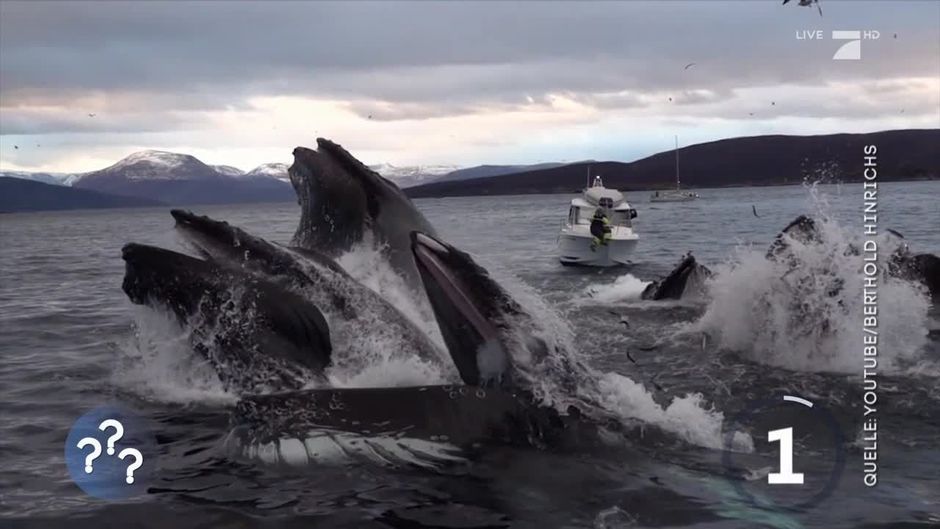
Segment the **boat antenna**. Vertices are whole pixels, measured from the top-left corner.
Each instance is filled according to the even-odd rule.
[[[587,172],[586,189],[591,187],[591,167],[590,163],[587,167]]]
[[[678,137],[676,134],[675,139],[675,166],[676,178],[677,188],[676,186],[677,192],[680,188],[679,171],[678,143]]]

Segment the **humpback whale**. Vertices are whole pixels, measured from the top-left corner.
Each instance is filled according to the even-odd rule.
[[[464,384],[389,388],[339,388],[304,390],[243,397],[236,409],[228,447],[240,456],[289,465],[361,459],[396,465],[404,464],[435,467],[466,460],[476,448],[492,444],[558,449],[598,441],[600,424],[572,404],[562,413],[539,398],[533,381],[550,371],[562,387],[572,391],[585,370],[578,362],[552,347],[532,332],[536,325],[531,316],[468,254],[424,233],[411,234],[413,256],[450,354]]]
[[[704,291],[705,281],[713,274],[708,268],[698,263],[691,252],[685,255],[675,269],[663,279],[650,283],[641,294],[641,298],[645,300],[679,299],[695,295],[699,295]]]
[[[940,257],[928,253],[914,254],[906,243],[901,243],[887,258],[886,272],[889,278],[900,279],[920,283],[925,289],[935,303],[940,300]],[[773,260],[783,260],[792,267],[800,265],[799,258],[791,249],[792,240],[805,245],[822,243],[823,239],[819,232],[819,225],[814,219],[805,215],[800,215],[779,233],[768,250],[767,258]],[[857,245],[849,243],[844,250],[847,255],[861,255],[862,251]],[[903,240],[904,236],[895,230],[887,229],[887,233],[890,238]],[[837,284],[830,294],[835,296],[841,289],[841,284]]]
[[[479,450],[493,444],[550,449],[580,446],[595,439],[594,424],[573,413],[562,415],[553,408],[538,404],[527,392],[510,389],[436,385],[414,387],[318,389],[243,397],[237,405],[232,418],[233,428],[226,445],[236,455],[269,463],[293,465],[344,463],[358,460],[398,466],[440,467],[465,462]]]
[[[203,354],[214,368],[225,387],[237,393],[301,388],[306,382],[322,376],[323,369],[329,364],[332,350],[329,330],[324,317],[317,307],[300,296],[286,291],[275,284],[237,270],[227,269],[214,263],[160,248],[132,243],[123,247],[122,254],[125,264],[125,275],[122,288],[133,303],[162,307],[173,313],[180,323],[188,327],[194,349]]]
[[[689,252],[667,276],[648,285],[641,294],[641,298],[646,300],[679,299],[702,294],[706,280],[712,276],[711,270],[697,262]],[[887,273],[889,277],[918,282],[924,286],[934,302],[940,301],[940,257],[929,253],[913,254],[906,244],[901,244],[887,259]],[[813,245],[824,244],[817,221],[807,215],[799,215],[777,234],[764,255],[770,261],[786,263],[791,270],[804,265],[799,254],[793,251],[793,242],[803,245]],[[835,278],[826,293],[831,296],[837,296],[842,288],[842,279]],[[846,255],[861,255],[861,250],[857,245],[849,243],[845,248]],[[904,239],[900,233],[890,229],[886,230],[892,238]]]
[[[544,386],[548,376],[571,396],[587,371],[578,360],[539,333],[539,323],[468,254],[438,239],[431,226],[394,184],[378,176],[333,142],[318,140],[318,151],[297,147],[289,174],[302,207],[301,220],[290,247],[273,244],[226,223],[174,209],[176,227],[201,258],[132,243],[125,247],[125,292],[136,303],[166,307],[193,329],[194,347],[208,357],[222,379],[239,393],[230,439],[240,454],[268,461],[299,462],[321,461],[323,455],[374,456],[383,461],[423,465],[460,460],[477,446],[495,443],[554,448],[593,432],[596,422],[566,401],[548,400]],[[341,364],[351,371],[368,368],[375,358],[355,345],[383,333],[398,340],[401,353],[440,360],[444,352],[398,310],[345,272],[332,258],[361,241],[370,239],[388,250],[389,261],[426,296],[449,355],[443,364],[461,384],[403,387],[297,389],[313,376],[321,385],[340,382],[326,375]]]
[[[397,186],[366,166],[337,144],[319,137],[317,150],[300,147],[293,149],[294,161],[289,170],[289,176],[301,206],[301,219],[292,241],[293,245],[322,252],[331,257],[335,257],[370,236],[375,244],[387,249],[389,261],[396,270],[414,289],[419,287],[418,275],[410,253],[410,232],[419,231],[433,235],[435,231],[431,225]]]
[[[456,379],[456,374],[445,353],[429,339],[428,335],[385,299],[353,278],[331,259],[315,250],[277,245],[223,222],[181,210],[172,210],[176,227],[199,252],[216,262],[250,271],[299,294],[325,312],[330,325],[333,342],[340,345],[332,356],[332,367],[346,371],[360,371],[377,361],[378,355],[406,357],[414,355],[435,366],[449,378]]]

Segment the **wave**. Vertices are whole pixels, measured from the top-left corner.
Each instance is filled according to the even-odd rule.
[[[600,402],[607,411],[617,413],[622,420],[634,419],[658,426],[667,431],[674,433],[687,442],[707,448],[722,449],[724,445],[724,438],[722,434],[724,416],[721,411],[707,407],[704,396],[698,393],[692,393],[679,397],[674,397],[668,406],[664,407],[657,403],[650,392],[642,385],[625,376],[614,373],[607,373],[601,376],[598,386]],[[742,452],[752,452],[754,448],[752,437],[742,432],[733,432],[730,449]]]

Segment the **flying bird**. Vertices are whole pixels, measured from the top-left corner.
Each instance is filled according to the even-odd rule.
[[[820,16],[822,16],[822,12],[821,7],[819,4],[819,0],[799,0],[798,4],[799,6],[808,7],[812,6],[814,4],[816,5],[819,12]],[[783,0],[783,5],[785,5],[791,0]]]
[[[369,119],[371,120],[373,117],[372,113],[371,115],[370,113],[368,116],[368,120]]]
[[[94,117],[97,115],[94,113],[88,113],[88,117]]]
[[[688,70],[691,67],[697,64],[693,62],[691,63],[687,63],[689,64],[685,65],[684,70]]]
[[[752,209],[754,216],[760,218],[756,210],[756,205],[753,205],[752,203]]]
[[[14,149],[17,150],[20,148],[16,145],[14,145]]]
[[[775,106],[775,102],[773,100],[771,103],[772,106]]]
[[[674,98],[670,97],[667,99],[671,102],[674,100],[672,99]]]

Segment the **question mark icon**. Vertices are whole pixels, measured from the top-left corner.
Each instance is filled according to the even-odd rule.
[[[128,456],[133,456],[135,460],[131,465],[129,465],[126,472],[127,474],[126,482],[129,484],[133,484],[134,480],[133,473],[143,465],[143,456],[140,451],[135,448],[125,448],[117,455],[122,461]]]
[[[85,457],[85,472],[90,475],[93,471],[92,462],[101,454],[102,450],[101,445],[97,439],[88,437],[82,439],[77,443],[77,447],[81,450],[86,446],[91,445],[93,448],[92,452]]]
[[[115,429],[115,433],[108,438],[107,445],[107,451],[108,455],[114,455],[115,451],[114,444],[123,437],[124,431],[123,425],[118,421],[114,419],[108,419],[101,422],[99,426],[99,430],[104,431],[112,427]]]

